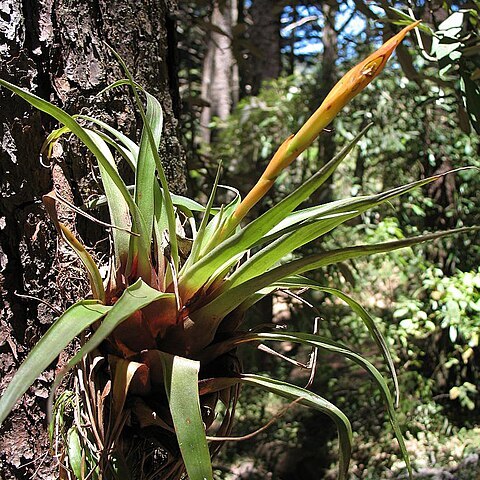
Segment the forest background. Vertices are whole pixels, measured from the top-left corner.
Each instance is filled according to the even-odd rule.
[[[398,48],[396,56],[378,79],[352,102],[302,158],[281,175],[275,187],[251,215],[258,215],[318,170],[352,135],[372,120],[374,124],[357,149],[318,195],[311,199],[312,205],[346,196],[373,193],[467,164],[480,167],[479,1],[350,1],[200,0],[185,2],[119,2],[119,9],[80,1],[73,15],[68,2],[59,2],[54,12],[51,2],[20,2],[2,1],[1,71],[70,109],[101,108],[97,94],[114,71],[101,41],[111,42],[134,69],[136,78],[159,94],[166,113],[166,133],[161,147],[172,187],[179,193],[186,190],[204,204],[220,161],[223,165],[222,183],[238,187],[243,195],[251,188],[278,145],[304,122],[343,73],[396,32],[407,14],[423,20],[425,28]],[[374,316],[390,343],[398,367],[402,397],[399,416],[418,478],[477,479],[480,466],[480,329],[480,250],[478,236],[461,236],[367,260],[355,260],[317,274],[317,280],[350,293]],[[67,252],[56,252],[54,268],[48,258],[55,249],[53,228],[44,220],[37,200],[52,180],[72,199],[89,196],[94,177],[88,166],[80,169],[73,161],[79,150],[57,152],[58,166],[40,171],[36,182],[25,181],[25,172],[38,167],[38,152],[50,122],[39,115],[26,118],[25,107],[3,93],[6,107],[0,166],[3,200],[0,206],[0,274],[2,302],[0,353],[2,371],[6,378],[52,320],[48,307],[25,295],[48,297],[56,307],[58,290],[67,304],[82,295],[86,285],[80,270],[76,279],[65,273],[72,261]],[[335,428],[326,417],[294,406],[272,426],[247,441],[229,443],[215,463],[217,478],[335,478]],[[479,224],[480,216],[480,181],[477,171],[467,170],[443,178],[384,207],[370,212],[308,248],[319,250],[361,238],[377,242],[435,230]],[[321,354],[313,389],[331,399],[352,418],[355,435],[351,478],[397,478],[404,465],[375,392],[358,369],[332,355]],[[2,478],[50,478],[42,414],[52,371],[39,380],[0,440]],[[381,363],[380,354],[354,315],[342,304],[312,292],[305,297],[321,311],[320,333],[331,335]],[[301,329],[311,324],[316,312],[290,295],[281,292],[259,303],[251,315]],[[256,431],[282,410],[285,404],[271,395],[245,390],[239,406],[236,436]],[[242,359],[255,372],[271,371],[298,384],[308,380],[308,371],[286,367],[260,351]],[[130,102],[110,101],[117,124],[134,134],[137,126],[129,121]],[[281,354],[307,359],[308,353],[293,345],[283,345]],[[85,238],[96,238],[93,230],[79,219],[78,232]],[[77,181],[71,186],[64,185],[65,171]],[[23,156],[30,158],[30,167],[15,161]],[[27,131],[33,134],[28,142],[18,140]]]

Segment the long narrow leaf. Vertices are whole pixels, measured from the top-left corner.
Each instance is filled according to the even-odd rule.
[[[355,300],[340,290],[323,286],[311,279],[299,276],[295,276],[283,280],[274,286],[282,288],[307,288],[333,295],[347,303],[354,312],[361,318],[381,352],[383,357],[387,364],[394,384],[395,398],[395,404],[398,408],[399,398],[399,385],[394,363],[388,346],[386,340],[373,319],[363,307]]]
[[[125,289],[122,295],[108,312],[101,324],[91,337],[79,350],[60,371],[55,379],[49,398],[49,415],[51,414],[53,399],[56,389],[67,372],[72,368],[86,355],[87,355],[99,346],[114,330],[119,325],[126,320],[138,310],[140,310],[155,301],[165,296],[173,296],[173,294],[166,294],[158,291],[152,288],[146,283],[142,279],[138,279],[135,283]]]
[[[85,300],[77,303],[65,311],[55,322],[31,351],[20,367],[0,399],[0,425],[2,423],[20,397],[25,393],[35,380],[55,359],[73,339],[87,328],[107,314],[111,308],[103,305],[94,300]]]
[[[467,227],[429,234],[406,239],[370,245],[362,245],[338,249],[304,257],[279,266],[226,291],[211,302],[197,311],[190,314],[193,320],[193,324],[198,328],[198,335],[203,330],[204,337],[212,339],[218,325],[221,320],[236,307],[256,292],[292,275],[300,274],[333,264],[358,257],[387,252],[402,248],[409,247],[428,241],[451,235],[478,231],[480,227]],[[201,322],[194,323],[197,318],[208,318],[208,326]]]
[[[331,352],[339,354],[350,359],[370,374],[375,383],[379,388],[386,406],[390,421],[410,474],[411,470],[409,458],[395,412],[393,401],[388,387],[385,380],[379,371],[366,359],[339,343],[321,336],[299,332],[280,333],[251,333],[237,336],[212,347],[204,352],[204,358],[207,359],[211,353],[215,353],[215,356],[220,355],[243,343],[273,341],[299,343]]]
[[[278,262],[286,255],[298,248],[327,233],[346,221],[358,215],[357,211],[330,215],[320,218],[316,221],[306,225],[300,226],[293,232],[283,236],[254,255],[239,268],[225,283],[224,290],[228,288],[232,288],[264,272],[269,269]]]
[[[120,64],[126,75],[130,86],[134,95],[136,103],[142,118],[144,126],[152,151],[161,185],[164,191],[165,208],[168,220],[168,229],[171,252],[172,259],[176,268],[178,268],[179,259],[178,254],[178,245],[176,235],[176,223],[174,207],[170,195],[168,185],[162,163],[155,145],[155,139],[138,93],[139,87],[134,81],[132,76],[128,68],[122,58],[110,47],[109,48]]]
[[[322,397],[306,389],[278,380],[263,376],[247,374],[243,374],[233,377],[221,377],[205,379],[199,382],[199,388],[202,395],[221,391],[240,383],[249,384],[263,389],[303,405],[320,411],[328,415],[335,423],[338,431],[340,452],[339,459],[339,479],[345,479],[348,472],[348,467],[351,455],[352,433],[351,425],[348,419],[342,411]],[[255,340],[254,334],[243,337],[243,341],[239,338],[236,342],[231,339],[221,345],[227,345],[226,352],[235,345]]]
[[[193,243],[191,252],[189,258],[186,263],[188,264],[193,263],[197,260],[203,244],[205,237],[206,230],[218,186],[221,170],[221,165],[219,165],[212,189],[207,203],[203,217],[201,222],[195,239]]]
[[[103,186],[107,200],[111,223],[123,229],[131,229],[131,218],[128,204],[123,196],[122,191],[119,189],[102,162],[98,163]],[[124,272],[128,261],[129,247],[131,241],[133,240],[130,234],[123,230],[113,229],[112,233],[116,263],[116,268]],[[90,129],[86,129],[86,132],[101,151],[111,168],[118,173],[114,158],[106,142],[102,139],[100,135]],[[148,247],[144,245],[143,250]]]
[[[136,159],[138,158],[139,146],[125,135],[121,132],[102,121],[90,116],[84,115],[74,115],[73,117],[87,121],[92,123],[98,126],[113,136],[118,141],[124,145],[133,156],[136,166]]]
[[[142,279],[138,279],[136,282],[125,289],[121,296],[113,306],[91,338],[87,341],[63,369],[66,372],[79,362],[83,357],[99,346],[104,339],[110,335],[117,326],[127,319],[138,310],[140,310],[150,304],[163,297],[170,296],[174,294],[166,294],[152,288],[146,283]]]
[[[398,442],[410,476],[410,478],[412,474],[410,461],[401,430],[396,417],[393,401],[387,385],[383,377],[377,369],[369,362],[360,355],[337,343],[326,339],[319,340],[317,335],[302,333],[283,333],[279,334],[269,333],[259,333],[257,338],[261,341],[269,340],[272,341],[283,341],[294,342],[338,353],[353,361],[366,370],[371,376],[379,388],[385,403],[391,424]]]
[[[198,375],[200,367],[200,362],[165,353],[159,352],[163,367],[165,386],[177,438],[188,476],[190,480],[212,480],[213,476],[209,450],[207,442],[205,429],[201,414],[198,386]]]
[[[133,230],[142,237],[145,230],[145,226],[141,215],[133,199],[127,189],[123,181],[116,170],[105,157],[101,150],[92,139],[86,130],[70,115],[58,107],[45,100],[4,80],[0,79],[0,85],[5,87],[25,100],[39,110],[45,112],[70,129],[72,133],[76,135],[92,153],[100,164],[101,163],[107,173],[121,193],[128,205],[133,218]]]
[[[103,153],[93,141],[83,127],[77,123],[73,117],[58,107],[43,99],[4,80],[0,79],[0,85],[5,87],[25,100],[37,109],[50,115],[67,127],[75,134],[104,166],[121,192],[131,209],[136,208],[132,198],[128,192],[123,181],[118,174],[104,157]]]
[[[277,225],[272,228],[263,238],[258,241],[258,244],[269,243],[284,234],[290,232],[293,227],[297,227],[305,222],[314,220],[322,216],[338,214],[350,211],[357,211],[358,215],[372,208],[380,205],[415,189],[426,185],[435,181],[444,176],[456,173],[460,171],[470,169],[476,167],[462,167],[456,169],[441,173],[394,188],[387,191],[372,195],[347,198],[300,210],[293,212]]]
[[[206,207],[199,203],[187,197],[180,195],[174,194],[170,194],[172,199],[173,204],[181,210],[184,210],[188,212],[204,212]],[[85,204],[86,208],[89,209],[100,207],[106,205],[107,201],[105,196],[100,196],[99,198],[90,201]],[[130,192],[134,192],[134,186],[132,185],[127,187]],[[219,209],[215,207],[211,209],[213,213],[218,213]],[[163,191],[160,187],[158,191]]]
[[[257,375],[245,374],[241,376],[241,383],[253,385],[291,400],[297,400],[301,404],[317,410],[327,415],[334,421],[337,428],[339,440],[339,469],[338,480],[345,480],[347,476],[351,454],[352,434],[350,422],[343,412],[334,405],[322,397],[303,388],[279,380]]]
[[[73,234],[66,225],[59,221],[56,208],[56,193],[53,191],[43,196],[43,202],[48,213],[58,233],[75,252],[85,267],[89,277],[93,297],[101,302],[105,302],[105,291],[102,278],[98,268],[95,262],[84,246]]]
[[[163,113],[159,102],[151,95],[145,92],[147,103],[147,107],[144,126],[143,126],[136,168],[135,189],[135,201],[140,211],[145,222],[146,229],[145,234],[146,238],[151,239],[155,212],[154,191],[156,181],[155,172],[156,167],[153,151],[158,151],[163,125]],[[142,277],[147,278],[151,271],[151,267],[150,252],[144,252],[140,251],[138,258],[138,275]],[[148,128],[152,132],[153,140],[153,145],[149,142]]]

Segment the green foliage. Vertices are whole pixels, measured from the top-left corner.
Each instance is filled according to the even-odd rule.
[[[399,322],[394,332],[404,346],[419,344],[420,350],[409,356],[417,355],[421,358],[421,349],[429,350],[433,347],[441,362],[441,370],[437,375],[449,389],[450,400],[458,400],[460,406],[469,410],[474,410],[479,400],[476,386],[479,376],[475,358],[479,343],[480,319],[480,270],[469,272],[458,272],[452,276],[446,276],[439,268],[427,267],[421,276],[421,287],[416,290],[411,297],[400,296],[394,316]],[[435,342],[442,346],[435,346]]]

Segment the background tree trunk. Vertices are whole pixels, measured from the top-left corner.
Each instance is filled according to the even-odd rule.
[[[251,93],[254,95],[258,94],[262,84],[266,80],[270,80],[278,78],[281,72],[281,50],[280,21],[282,12],[284,8],[284,3],[276,0],[253,0],[250,13],[252,23],[249,34],[252,47],[251,74]]]
[[[25,88],[73,113],[83,112],[100,117],[131,136],[136,135],[139,124],[126,88],[117,89],[97,98],[97,93],[113,81],[123,77],[113,57],[103,42],[110,44],[121,54],[137,80],[161,101],[165,115],[161,154],[172,189],[178,192],[185,190],[184,155],[177,137],[178,91],[175,67],[175,24],[169,15],[175,7],[174,0],[152,0],[144,2],[129,0],[79,0],[73,3],[63,0],[3,0],[0,9],[0,77]],[[4,389],[25,356],[46,330],[56,315],[50,307],[34,299],[17,296],[28,295],[45,300],[61,310],[86,292],[83,270],[77,271],[57,247],[53,226],[47,219],[41,204],[41,196],[52,189],[52,183],[78,202],[97,190],[88,156],[75,142],[64,142],[51,169],[40,164],[39,151],[46,134],[56,125],[52,119],[35,111],[24,102],[1,88],[0,95],[2,107],[0,165],[0,307],[0,390]],[[0,477],[4,480],[30,478],[35,471],[40,479],[57,478],[55,463],[48,454],[44,415],[47,397],[55,366],[54,364],[25,395],[5,422],[0,433]],[[90,245],[89,229],[81,231]]]
[[[238,102],[239,90],[238,68],[232,51],[233,27],[237,24],[238,16],[237,0],[228,0],[224,1],[215,1],[211,18],[212,27],[206,55],[203,63],[201,94],[202,98],[207,104],[202,110],[200,121],[201,140],[209,145],[211,138],[211,131],[209,125],[213,117],[219,117],[222,121],[227,119],[234,105]]]

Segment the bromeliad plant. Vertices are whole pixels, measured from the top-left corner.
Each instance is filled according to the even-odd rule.
[[[130,85],[145,126],[138,145],[113,128],[95,118],[79,115],[73,116],[44,100],[1,79],[0,84],[58,120],[63,126],[50,134],[44,146],[47,152],[62,135],[72,134],[79,138],[97,160],[105,195],[96,205],[107,203],[112,226],[113,253],[108,277],[104,280],[88,251],[56,216],[56,202],[63,200],[52,191],[43,200],[60,236],[73,248],[84,265],[90,279],[92,299],[81,300],[63,313],[31,352],[0,399],[0,424],[35,379],[75,337],[90,329],[93,333],[56,377],[53,392],[66,372],[80,363],[79,380],[82,402],[69,390],[59,396],[53,407],[55,432],[66,432],[62,457],[61,478],[137,478],[132,462],[131,431],[152,430],[166,455],[151,478],[179,478],[186,472],[191,480],[212,479],[211,459],[219,444],[213,440],[230,436],[240,385],[249,384],[326,413],[337,426],[340,449],[338,478],[346,479],[353,436],[348,418],[334,405],[306,388],[268,377],[243,373],[235,349],[242,344],[258,345],[270,342],[292,342],[343,355],[367,371],[379,388],[401,450],[410,472],[408,456],[394,412],[399,393],[394,365],[386,343],[374,321],[360,305],[341,291],[323,286],[303,276],[307,272],[353,258],[403,248],[454,233],[449,231],[379,244],[351,246],[292,259],[290,253],[369,209],[439,178],[440,174],[375,195],[345,199],[305,209],[296,209],[328,179],[369,128],[364,129],[347,146],[301,186],[257,219],[242,227],[246,215],[273,185],[279,174],[311,144],[345,104],[377,76],[396,47],[417,23],[406,28],[346,74],[303,127],[281,145],[258,182],[242,201],[238,193],[232,202],[214,209],[219,173],[205,207],[187,198],[170,194],[158,150],[162,129],[162,111],[159,102],[135,83],[122,60],[118,59],[128,77],[112,86]],[[248,332],[242,331],[242,320],[249,307],[279,288],[319,290],[343,300],[358,314],[381,351],[393,381],[395,402],[385,377],[366,358],[335,341],[314,334],[282,331],[260,326]],[[121,156],[136,174],[133,189],[124,184],[116,168],[115,155]],[[68,430],[64,425],[64,412],[70,408],[75,420]],[[187,239],[181,225],[188,226],[192,237]],[[213,422],[221,406],[221,421]],[[84,385],[93,381],[93,393]],[[146,100],[146,112],[141,99],[142,94]],[[201,214],[198,226],[194,216]]]

